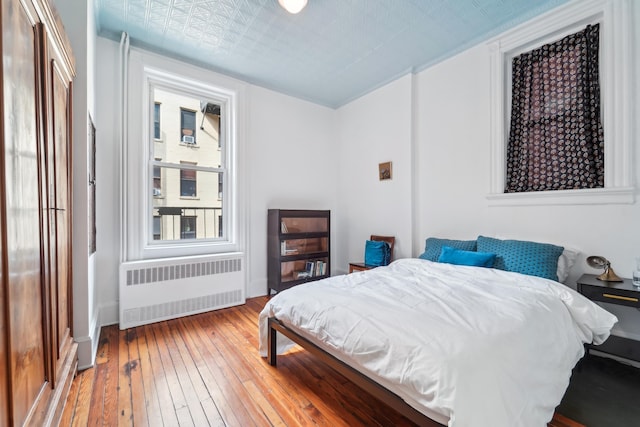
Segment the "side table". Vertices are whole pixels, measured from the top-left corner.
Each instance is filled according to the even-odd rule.
[[[577,291],[592,301],[596,301],[625,306],[640,308],[640,289],[634,286],[631,279],[626,279],[622,282],[609,282],[598,280],[596,275],[588,274],[584,274],[577,280]],[[586,345],[586,351],[593,349],[605,353],[619,356],[636,361],[640,361],[640,341],[614,335],[610,335],[608,339],[600,345]]]
[[[368,265],[364,263],[349,263],[349,273],[352,273],[356,271],[365,271],[371,269],[376,268],[376,266]]]

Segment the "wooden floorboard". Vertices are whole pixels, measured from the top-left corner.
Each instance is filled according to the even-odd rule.
[[[415,425],[359,388],[303,350],[297,348],[278,358],[278,368],[271,367],[258,353],[258,315],[268,298],[250,298],[245,305],[121,331],[115,325],[102,328],[95,366],[78,374],[72,385],[62,417],[60,426],[216,426],[408,426]],[[549,427],[585,427],[556,413]]]

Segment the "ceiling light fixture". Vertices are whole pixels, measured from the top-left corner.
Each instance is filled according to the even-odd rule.
[[[278,0],[279,4],[287,11],[292,14],[296,14],[300,12],[307,4],[307,0]]]

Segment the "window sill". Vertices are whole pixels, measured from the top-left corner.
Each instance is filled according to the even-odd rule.
[[[525,206],[536,205],[540,206],[555,205],[597,205],[620,204],[633,204],[635,201],[635,189],[632,187],[624,187],[620,188],[589,189],[581,190],[563,190],[520,193],[496,193],[486,195],[489,207],[496,206]]]
[[[180,196],[180,199],[183,200],[200,200],[200,198],[196,196]]]
[[[179,145],[195,149],[201,148],[196,144],[192,144],[180,142]]]

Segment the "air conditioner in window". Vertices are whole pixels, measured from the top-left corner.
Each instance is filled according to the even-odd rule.
[[[195,140],[194,136],[187,135],[183,135],[182,138],[181,142],[183,143],[190,144],[195,144]]]
[[[160,196],[162,195],[161,190],[157,188],[153,188],[153,196]]]

